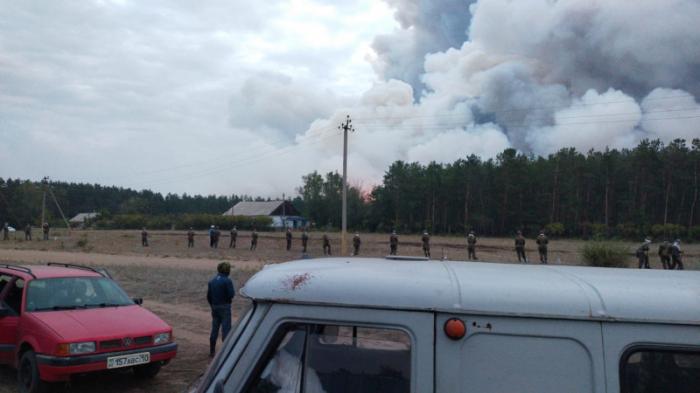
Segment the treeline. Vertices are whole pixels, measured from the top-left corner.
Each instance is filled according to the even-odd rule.
[[[0,220],[18,228],[24,227],[28,223],[40,227],[44,191],[50,188],[64,213],[68,219],[79,213],[88,212],[99,212],[105,225],[111,225],[116,222],[131,223],[138,221],[154,223],[166,221],[179,222],[188,214],[202,214],[219,215],[241,200],[265,200],[245,195],[217,196],[162,194],[147,190],[137,191],[128,188],[110,187],[93,184],[58,182],[43,183],[26,180],[0,178]],[[64,226],[60,213],[49,192],[46,199],[46,219],[54,226]],[[177,221],[172,218],[179,217]]]
[[[384,175],[383,182],[364,195],[355,187],[350,187],[348,217],[349,228],[380,232],[387,232],[394,228],[401,232],[417,232],[427,228],[431,233],[462,234],[472,229],[482,235],[510,236],[518,229],[531,236],[544,227],[552,236],[587,237],[616,237],[639,239],[643,236],[700,238],[698,206],[698,181],[700,161],[700,139],[695,139],[689,144],[682,140],[676,140],[666,145],[657,140],[645,140],[632,149],[580,152],[570,147],[544,158],[522,154],[512,149],[505,150],[494,159],[483,160],[473,155],[449,164],[432,163],[425,165],[400,161],[393,163]],[[323,177],[315,172],[304,177],[299,192],[304,202],[303,212],[320,226],[339,227],[342,182],[338,175],[331,173]]]
[[[404,233],[415,233],[426,229],[435,234],[461,234],[473,229],[480,235],[511,236],[517,229],[531,235],[545,227],[550,235],[566,237],[615,237],[638,239],[644,236],[700,239],[699,194],[700,138],[689,143],[680,139],[667,144],[654,140],[645,140],[632,149],[581,152],[569,147],[546,157],[521,154],[512,149],[505,150],[494,159],[483,160],[473,155],[449,164],[395,162],[386,171],[382,183],[367,191],[352,185],[348,191],[348,229],[385,233],[394,229]],[[51,182],[50,186],[68,218],[80,212],[98,211],[102,215],[96,226],[106,228],[203,228],[213,224],[226,228],[234,224],[219,215],[241,200],[264,200],[243,195],[213,196],[163,194],[99,185]],[[342,177],[336,173],[321,174],[314,172],[303,177],[294,203],[317,228],[337,229],[341,226]],[[0,219],[20,228],[29,223],[39,226],[44,183],[0,178]],[[60,214],[50,198],[46,202],[48,219],[60,226]],[[246,229],[258,223],[240,221],[239,228]]]
[[[186,214],[164,215],[124,214],[105,216],[100,217],[92,222],[91,226],[100,229],[139,229],[144,228],[160,230],[186,230],[190,228],[197,230],[202,230],[207,229],[212,225],[218,226],[221,230],[225,231],[229,230],[235,226],[240,230],[248,230],[255,229],[264,231],[269,229],[272,222],[272,218],[265,216],[252,217],[238,216],[223,216],[220,214]]]

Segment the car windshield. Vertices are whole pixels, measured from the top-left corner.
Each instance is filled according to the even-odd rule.
[[[36,311],[61,310],[88,308],[124,306],[134,304],[124,291],[112,280],[104,277],[67,277],[63,278],[41,279],[30,281],[27,294],[26,311]]]

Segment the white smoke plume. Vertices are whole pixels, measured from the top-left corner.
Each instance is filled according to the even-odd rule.
[[[376,37],[373,47],[377,55],[373,64],[380,80],[353,105],[340,108],[327,118],[315,120],[305,133],[297,137],[297,143],[319,140],[301,153],[316,157],[309,166],[322,171],[339,169],[340,153],[336,127],[350,114],[357,130],[350,138],[351,179],[378,183],[386,169],[394,160],[450,162],[474,153],[485,159],[492,158],[506,148],[513,147],[522,152],[546,155],[565,147],[574,147],[580,150],[632,147],[643,138],[659,138],[665,142],[678,138],[700,137],[700,107],[697,101],[700,90],[700,3],[696,0],[648,0],[626,1],[578,0],[435,0],[430,2],[415,0],[384,0],[393,7],[401,28],[390,35]]]
[[[402,29],[390,36],[378,37],[373,48],[379,53],[375,65],[386,80],[368,91],[357,106],[340,110],[331,119],[336,122],[347,112],[357,119],[356,152],[374,167],[397,159],[448,162],[474,152],[488,159],[506,147],[514,147],[520,151],[546,154],[571,146],[581,150],[630,147],[644,138],[674,139],[699,137],[700,131],[695,125],[700,117],[700,108],[695,99],[700,93],[700,3],[695,0],[641,0],[632,2],[584,0],[480,0],[475,2],[448,0],[428,2],[412,0],[387,0],[396,10]]]

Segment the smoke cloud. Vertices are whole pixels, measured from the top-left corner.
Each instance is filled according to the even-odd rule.
[[[316,121],[304,136],[327,135],[349,113],[356,121],[357,133],[350,138],[357,176],[378,181],[386,167],[395,160],[450,162],[473,153],[488,159],[510,146],[522,152],[548,155],[568,146],[581,150],[631,147],[644,138],[658,138],[665,142],[678,138],[692,139],[700,136],[696,126],[700,113],[697,97],[700,93],[700,4],[694,0],[653,1],[645,0],[631,2],[576,0],[480,0],[475,2],[448,0],[434,2],[386,0],[393,7],[401,28],[392,34],[375,38],[374,49],[377,53],[374,65],[381,79],[356,105],[339,110],[327,119]]]

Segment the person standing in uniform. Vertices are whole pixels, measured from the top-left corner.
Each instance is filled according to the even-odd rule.
[[[328,256],[332,255],[331,251],[331,247],[330,240],[327,234],[324,233],[323,238],[323,251],[324,255],[328,255]]]
[[[542,229],[536,240],[537,246],[538,244],[538,250],[541,264],[547,264],[547,257],[548,239],[544,232],[544,229]]]
[[[252,251],[256,250],[258,241],[258,234],[255,228],[253,228],[251,235],[251,243],[250,250]]]
[[[301,236],[302,246],[302,251],[303,253],[307,253],[307,249],[309,237],[308,233],[306,229],[305,228]]]
[[[220,262],[217,267],[217,275],[208,282],[207,299],[211,309],[212,321],[210,337],[210,357],[214,357],[216,350],[216,344],[220,328],[221,330],[222,343],[230,331],[231,327],[231,306],[235,293],[233,283],[229,277],[231,268],[229,263],[225,262]]]
[[[195,233],[192,227],[190,227],[188,233],[187,231],[188,248],[193,248],[194,246],[194,241]]]
[[[393,230],[389,240],[390,246],[390,255],[397,255],[398,243],[398,237],[395,230]]]
[[[237,228],[235,225],[230,231],[230,241],[229,248],[236,248],[237,236]]]
[[[291,250],[292,240],[292,235],[291,228],[287,228],[285,236],[286,240],[286,250],[289,251]]]
[[[673,270],[677,269],[680,270],[684,270],[684,266],[682,262],[682,251],[680,247],[680,239],[676,239],[671,247],[671,260],[670,269]]]
[[[478,260],[475,253],[475,247],[477,240],[474,231],[470,231],[467,237],[467,241],[468,259],[471,260]]]
[[[648,253],[650,248],[651,240],[647,238],[645,238],[644,242],[640,245],[636,251],[636,255],[638,259],[639,264],[638,268],[641,269],[645,268],[646,269],[650,269]]]
[[[424,230],[421,240],[422,242],[422,246],[425,258],[430,258],[430,237],[427,231],[428,230]]]
[[[214,248],[214,239],[215,235],[214,234],[215,230],[215,226],[213,225],[211,225],[208,232],[209,236],[210,244],[210,248]]]
[[[2,229],[3,233],[3,240],[9,240],[9,224],[6,222],[5,222]]]
[[[665,239],[658,247],[658,253],[663,269],[667,270],[670,269],[670,263],[671,247],[670,243]]]
[[[50,226],[48,222],[45,222],[42,224],[43,240],[49,240],[49,238]]]
[[[218,249],[219,240],[221,235],[221,233],[218,226],[216,226],[214,227],[213,236],[214,234],[213,239],[214,240],[213,247]]]
[[[518,262],[523,263],[528,263],[525,253],[525,239],[523,236],[521,231],[517,231],[517,235],[516,235],[514,243],[515,243],[515,248],[518,259]]]
[[[357,231],[353,237],[353,256],[358,256],[360,251],[361,241],[359,234]]]
[[[148,233],[146,229],[146,227],[143,227],[141,234],[142,245],[143,247],[147,247],[149,246],[148,241]]]
[[[27,224],[24,231],[25,233],[25,240],[31,241],[32,239],[32,229],[31,224]]]

